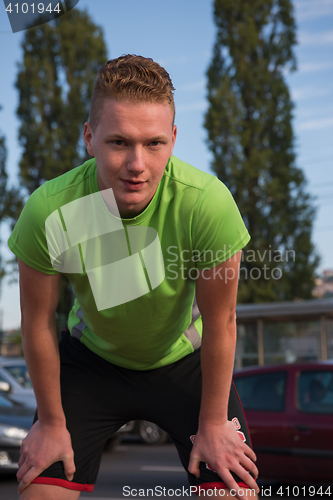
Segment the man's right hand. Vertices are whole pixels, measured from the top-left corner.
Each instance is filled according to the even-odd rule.
[[[61,460],[63,463],[66,477],[69,481],[73,480],[75,471],[74,454],[72,447],[70,435],[65,425],[56,425],[42,424],[37,420],[22,443],[21,450],[21,456],[18,463],[19,469],[17,473],[17,478],[19,482],[18,492],[21,494],[37,476],[54,463]]]

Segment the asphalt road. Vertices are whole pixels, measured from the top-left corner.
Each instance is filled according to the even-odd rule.
[[[186,475],[181,466],[176,450],[171,443],[158,446],[150,446],[141,444],[137,442],[128,442],[124,442],[110,452],[104,454],[97,483],[93,493],[82,493],[80,497],[92,500],[138,500],[142,498],[167,500],[171,497],[181,499],[188,498],[189,488]],[[308,487],[280,485],[261,484],[261,499],[283,500],[289,498],[299,498],[303,500],[313,499],[318,500],[333,500],[333,486],[331,486],[330,495],[323,490],[323,494],[310,496]],[[0,500],[18,500],[17,485],[15,474],[0,474]]]

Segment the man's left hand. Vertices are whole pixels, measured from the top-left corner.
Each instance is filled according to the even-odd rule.
[[[235,490],[237,493],[236,498],[242,499],[244,495],[238,494],[239,487],[232,475],[230,471],[234,472],[249,488],[254,489],[258,494],[259,488],[255,480],[258,476],[258,470],[254,463],[256,456],[252,449],[241,440],[232,422],[228,421],[223,424],[206,424],[200,427],[197,433],[191,454],[188,470],[199,479],[200,473],[199,466],[200,462],[205,462],[218,474],[229,490]]]

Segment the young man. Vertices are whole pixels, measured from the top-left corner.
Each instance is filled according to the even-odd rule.
[[[226,491],[235,497],[255,496],[257,471],[244,416],[231,381],[236,338],[235,309],[241,250],[250,239],[230,192],[216,177],[202,172],[172,156],[177,131],[174,121],[173,87],[168,73],[151,59],[128,55],[108,62],[99,70],[92,98],[90,120],[84,126],[84,140],[91,160],[40,187],[29,199],[9,241],[9,246],[19,259],[23,342],[25,356],[37,399],[38,418],[23,443],[17,476],[22,500],[76,500],[81,491],[92,491],[105,443],[118,428],[130,419],[145,419],[155,422],[171,434],[192,486]],[[76,299],[68,320],[69,333],[63,337],[58,348],[55,322],[61,272],[71,280]],[[195,295],[202,316],[192,326],[192,307]]]

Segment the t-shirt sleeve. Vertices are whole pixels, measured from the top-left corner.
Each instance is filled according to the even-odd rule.
[[[193,247],[197,268],[201,270],[206,268],[210,268],[229,259],[246,245],[249,241],[250,237],[237,206],[228,188],[220,181],[215,177],[202,192],[197,208],[194,224]]]
[[[25,205],[12,233],[8,241],[8,245],[10,249],[18,258],[31,267],[41,272],[48,274],[59,274],[52,266],[47,245],[45,226],[45,222],[49,214],[45,184],[32,193]]]

